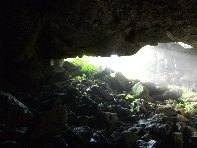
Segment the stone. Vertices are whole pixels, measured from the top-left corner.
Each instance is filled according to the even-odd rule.
[[[121,134],[121,136],[119,146],[122,147],[126,148],[130,148],[134,146],[136,141],[138,137],[133,131],[128,130],[124,130]]]
[[[92,137],[91,137],[89,145],[92,147],[99,147],[97,148],[104,146],[105,145],[106,146],[110,146],[110,145],[107,141],[107,140],[104,136],[101,131],[96,131],[98,132],[93,133]]]
[[[194,127],[189,126],[185,126],[183,130],[183,132],[184,136],[189,137],[193,136],[193,134],[197,132],[197,129]]]
[[[185,116],[178,114],[177,117],[178,121],[182,123],[186,123],[185,124],[189,122],[189,121]]]
[[[30,111],[27,106],[26,106],[21,102],[13,96],[11,94],[4,92],[1,91],[0,94],[0,115],[1,123],[2,123],[6,124],[12,127],[28,126],[32,119],[33,115]]]
[[[102,100],[103,99],[105,101],[110,101],[114,100],[113,96],[110,94],[105,90],[98,86],[93,86],[91,89],[94,93],[95,94],[99,96],[99,98],[100,96]]]
[[[93,133],[89,127],[76,127],[72,129],[72,131],[75,135],[76,136],[77,136],[80,141],[84,144],[90,143],[88,142],[90,141],[93,134]]]
[[[104,81],[110,85],[110,87],[118,92],[120,92],[128,90],[129,89],[128,85],[129,87],[129,81],[122,73],[118,72],[116,72],[114,77],[110,76],[106,77]]]
[[[151,82],[144,82],[143,84],[147,89],[150,95],[150,96],[155,95],[160,95],[166,91],[168,91],[169,90],[167,86],[165,85],[160,84]]]
[[[164,99],[166,100],[170,99],[174,100],[178,100],[181,96],[182,94],[182,90],[180,89],[170,89],[170,90],[165,92],[163,95]]]
[[[81,68],[82,67],[76,66],[73,64],[67,61],[66,61],[64,62],[63,62],[62,66],[64,69],[65,70],[71,74],[74,75],[80,75],[83,73],[80,72]]]
[[[146,142],[146,141],[141,140],[137,140],[137,143],[136,141],[138,148],[153,148],[157,147],[157,143],[159,143],[155,140],[151,140]]]
[[[183,138],[183,134],[180,132],[174,132],[173,134],[173,138],[175,146],[175,147],[182,148],[184,143]]]
[[[174,107],[173,107],[170,105],[162,105],[158,106],[158,108],[156,110],[156,112],[157,114],[162,113],[167,116],[171,116],[176,115],[176,111],[175,111]]]
[[[106,112],[104,112],[105,116],[105,120],[106,124],[110,127],[112,127],[118,123],[119,119],[116,113]]]
[[[121,72],[117,72],[115,75],[114,81],[116,81],[121,89],[123,90],[127,90],[128,89],[129,81]]]
[[[31,138],[33,139],[40,138],[38,137],[49,135],[47,136],[52,136],[56,135],[67,126],[68,115],[67,110],[65,106],[61,104],[61,101],[56,101],[53,105],[51,109],[51,110],[46,111],[41,117],[39,122],[36,127],[33,131],[31,135]]]

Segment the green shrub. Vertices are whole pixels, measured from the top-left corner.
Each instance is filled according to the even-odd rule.
[[[91,64],[89,63],[91,62],[85,61],[84,60],[80,58],[77,58],[71,62],[73,64],[77,66],[80,66],[81,68],[81,72],[85,73],[88,77],[91,77],[92,76],[98,71],[99,67]]]

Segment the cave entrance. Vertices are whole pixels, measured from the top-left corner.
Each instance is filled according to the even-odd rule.
[[[176,85],[181,87],[185,87],[194,91],[197,91],[197,76],[195,75],[197,71],[194,66],[197,62],[197,57],[196,59],[197,54],[195,50],[189,45],[180,42],[174,43],[159,43],[158,46],[151,46],[147,45],[140,49],[136,54],[129,56],[123,56],[111,55],[111,57],[98,57],[84,56],[81,58],[73,58],[65,59],[65,61],[69,61],[71,62],[77,59],[79,59],[91,64],[99,67],[98,70],[101,71],[107,68],[111,69],[115,72],[120,72],[129,79],[137,79],[141,81],[150,81],[156,83],[160,83],[168,85]]]

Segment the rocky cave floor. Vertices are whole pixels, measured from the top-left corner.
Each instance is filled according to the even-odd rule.
[[[56,72],[52,83],[47,83],[44,89],[32,92],[5,92],[1,91],[0,98],[0,147],[24,147],[62,148],[66,147],[71,148],[79,148],[83,147],[90,148],[102,148],[100,147],[117,148],[123,147],[126,148],[137,147],[141,148],[172,147],[176,148],[189,147],[197,147],[197,119],[196,112],[191,113],[182,106],[177,104],[183,103],[182,97],[182,90],[177,88],[169,87],[149,82],[141,82],[138,80],[129,80],[120,73],[117,73],[112,77],[110,69],[106,69],[94,75],[94,78],[88,78],[82,74],[78,67],[65,62],[63,70]]]

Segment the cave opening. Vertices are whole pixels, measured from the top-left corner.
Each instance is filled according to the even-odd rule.
[[[64,59],[64,61],[68,61],[75,64],[74,60],[83,60],[83,61],[98,67],[98,72],[100,72],[107,68],[111,69],[113,71],[112,73],[120,72],[128,79],[137,79],[141,81],[148,81],[156,83],[160,83],[168,85],[176,85],[180,87],[184,87],[191,90],[195,92],[197,91],[196,77],[195,75],[196,71],[193,65],[197,62],[196,57],[196,53],[195,49],[191,46],[180,42],[173,42],[171,43],[160,43],[156,46],[152,46],[148,45],[141,48],[136,54],[129,56],[125,56],[111,55],[111,57],[107,57],[85,56],[81,57],[71,58]]]
[[[41,148],[99,148],[103,147],[114,148],[172,148],[197,148],[197,78],[196,74],[197,54],[197,0],[176,0],[172,1],[162,0],[113,0],[60,0],[56,1],[50,0],[30,0],[10,1],[2,0],[0,7],[0,136],[0,147]],[[87,55],[102,56],[95,57]],[[77,58],[67,59],[78,56]]]

